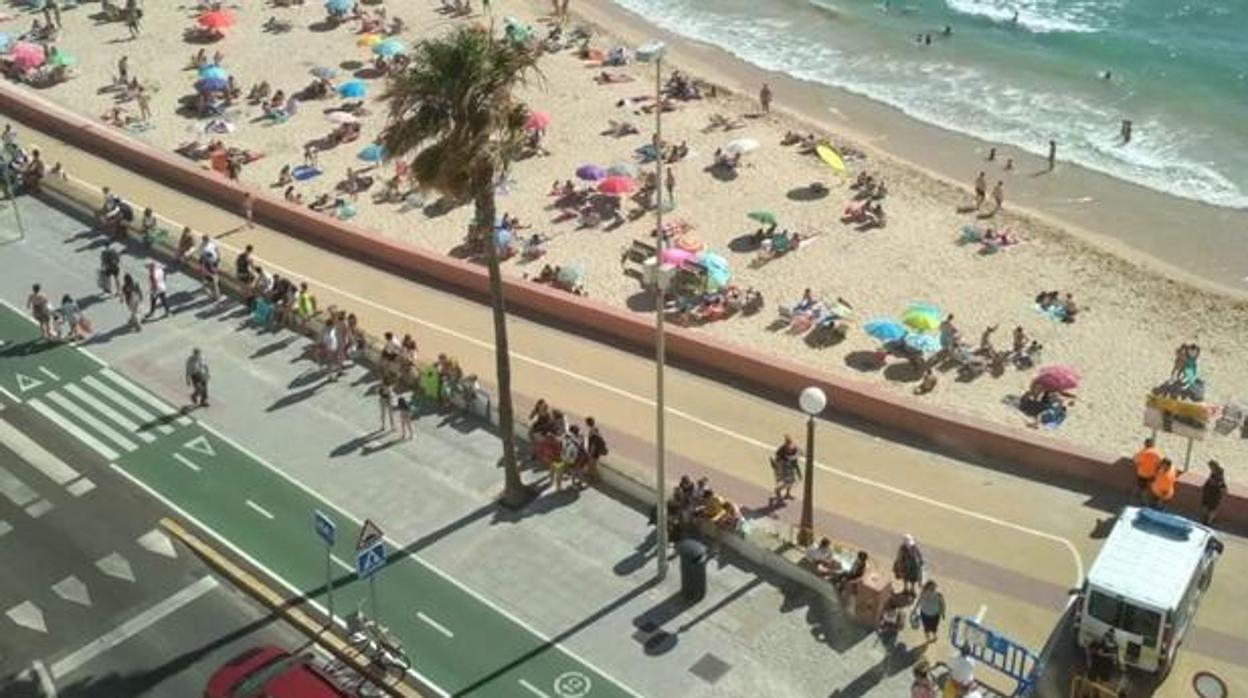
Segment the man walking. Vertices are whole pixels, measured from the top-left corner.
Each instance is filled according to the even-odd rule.
[[[764,83],[759,94],[759,100],[764,114],[769,114],[773,95],[768,83]]]
[[[186,363],[186,381],[192,388],[191,402],[194,407],[209,407],[208,396],[209,369],[205,358],[199,348],[194,348]]]
[[[1055,140],[1050,140],[1048,145],[1049,145],[1047,169],[1051,172],[1055,169],[1057,147]]]
[[[975,202],[976,200],[975,208],[977,210],[981,209],[986,198],[987,192],[987,187],[985,173],[980,171],[974,182]]]
[[[162,317],[166,317],[171,313],[168,302],[167,295],[166,273],[163,264],[155,260],[147,261],[149,288],[150,308],[144,319],[147,320],[153,316],[159,303],[165,312]]]

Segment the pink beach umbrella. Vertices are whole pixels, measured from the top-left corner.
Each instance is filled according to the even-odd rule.
[[[697,253],[676,247],[667,247],[663,249],[661,259],[662,263],[674,266],[680,266],[689,263],[695,262],[697,258]]]
[[[550,113],[533,111],[529,113],[525,123],[525,129],[532,131],[541,131],[546,129],[552,121]]]
[[[46,61],[46,56],[42,45],[22,41],[14,44],[10,52],[10,56],[13,63],[21,70],[27,70],[41,66]]]
[[[1079,371],[1075,367],[1064,365],[1050,365],[1041,369],[1031,383],[1033,388],[1054,392],[1063,392],[1075,390],[1079,386],[1081,379]]]
[[[632,178],[623,176],[612,176],[602,180],[598,187],[598,191],[604,194],[616,196],[630,193],[634,191],[636,187],[634,180]]]

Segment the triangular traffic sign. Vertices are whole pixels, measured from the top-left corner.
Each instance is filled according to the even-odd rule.
[[[367,548],[373,543],[383,538],[383,533],[379,527],[370,519],[366,519],[357,539],[356,550],[361,551]]]
[[[183,447],[209,456],[216,456],[214,450],[205,436],[201,435],[185,443]]]
[[[38,387],[44,383],[39,380],[17,372],[15,375],[20,391],[24,393]]]

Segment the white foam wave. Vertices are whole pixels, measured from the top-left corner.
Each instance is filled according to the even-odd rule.
[[[1011,23],[1017,11],[1017,26],[1035,33],[1094,33],[1102,30],[1106,11],[1112,11],[1119,6],[1119,2],[1058,2],[1054,0],[944,0],[949,8],[963,14],[978,16],[1002,23]]]

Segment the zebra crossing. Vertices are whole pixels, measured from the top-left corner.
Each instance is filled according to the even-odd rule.
[[[51,382],[38,396],[25,398],[26,405],[110,462],[114,462],[125,454],[138,450],[144,444],[155,443],[160,435],[171,435],[179,428],[194,424],[190,418],[112,370],[106,368],[75,380]]]

